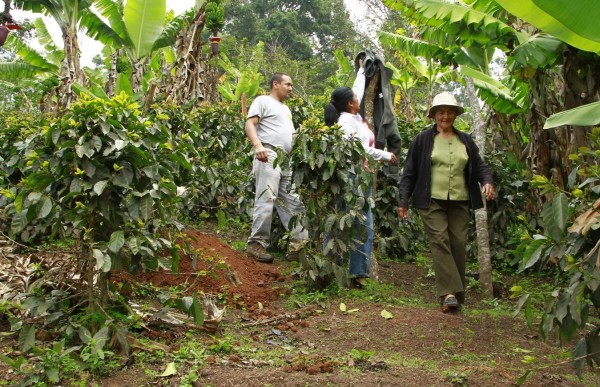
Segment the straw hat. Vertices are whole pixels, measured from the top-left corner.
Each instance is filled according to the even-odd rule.
[[[464,114],[464,107],[460,106],[453,95],[448,92],[443,92],[436,95],[433,100],[431,108],[429,109],[428,116],[429,118],[433,118],[435,109],[440,106],[449,106],[454,107],[458,115]]]

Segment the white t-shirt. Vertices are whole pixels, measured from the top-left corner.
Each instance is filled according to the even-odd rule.
[[[284,152],[289,153],[292,148],[292,138],[295,131],[292,120],[292,115],[290,109],[281,102],[270,96],[266,95],[257,97],[250,106],[248,114],[248,119],[256,116],[260,119],[257,128],[257,135],[261,143],[271,145],[283,149]]]

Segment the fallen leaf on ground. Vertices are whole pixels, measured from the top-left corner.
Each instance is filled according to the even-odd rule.
[[[170,363],[168,363],[164,372],[159,376],[162,377],[166,377],[174,375],[177,373],[177,372],[174,361]]]
[[[388,311],[384,309],[384,310],[381,311],[381,316],[386,319],[392,319],[393,317],[393,315]]]

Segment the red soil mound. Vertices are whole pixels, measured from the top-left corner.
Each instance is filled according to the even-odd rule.
[[[194,266],[193,258],[189,255],[182,254],[180,259],[179,274],[163,270],[157,271],[148,271],[139,275],[138,280],[151,283],[160,287],[183,286],[187,295],[199,292],[216,295],[225,294],[230,301],[241,302],[247,306],[255,305],[259,302],[264,303],[276,299],[281,291],[273,287],[273,282],[282,282],[286,279],[280,274],[275,266],[257,262],[248,257],[244,254],[234,250],[216,237],[208,234],[193,230],[187,230],[185,233],[197,258]]]

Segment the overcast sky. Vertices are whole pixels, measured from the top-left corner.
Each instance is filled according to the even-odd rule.
[[[92,66],[92,58],[96,55],[100,53],[103,45],[99,42],[92,39],[83,34],[79,34],[81,54],[81,61],[84,66]],[[196,0],[166,0],[167,10],[173,10],[176,16],[192,8]],[[58,46],[62,46],[62,40],[60,30],[54,21],[50,18],[44,17],[45,21],[50,33],[54,39]],[[356,0],[344,0],[351,15],[355,20],[360,18],[365,12]],[[11,10],[11,14],[17,19],[24,18],[34,19],[41,16],[40,14],[34,14],[30,12],[26,12],[15,10]],[[4,8],[4,0],[0,1],[2,11]],[[366,23],[358,23],[364,28]],[[363,31],[367,33],[374,33],[374,31]],[[38,45],[33,47],[39,49]],[[371,26],[370,27],[375,28],[378,26]]]

